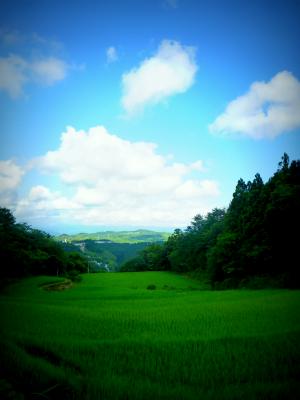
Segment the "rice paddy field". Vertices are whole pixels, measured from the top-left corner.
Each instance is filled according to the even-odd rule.
[[[44,290],[43,285],[51,283],[52,278],[46,277],[29,278],[8,287],[0,296],[1,326],[1,358],[0,399],[135,399],[300,399],[300,315],[300,291],[278,290],[244,290],[210,291],[198,282],[182,276],[165,272],[138,273],[85,274],[82,281],[64,290]]]

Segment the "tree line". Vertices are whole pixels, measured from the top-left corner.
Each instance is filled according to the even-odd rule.
[[[189,226],[183,230],[177,228],[164,244],[153,244],[142,251],[139,256],[127,262],[122,266],[121,271],[133,271],[162,270],[197,274],[207,279],[214,288],[241,287],[249,285],[273,285],[283,287],[299,287],[300,283],[298,270],[300,265],[299,258],[300,196],[300,160],[290,162],[288,155],[284,153],[277,170],[265,184],[258,172],[252,181],[246,183],[242,178],[238,181],[231,201],[227,209],[215,208],[205,216],[196,215]]]
[[[33,228],[26,224],[21,224],[17,223],[13,215],[9,209],[5,208],[0,208],[0,252],[1,258],[0,283],[6,282],[9,279],[14,279],[32,275],[53,275],[66,276],[72,279],[78,279],[78,274],[87,271],[87,264],[86,259],[77,252],[67,252],[63,250],[62,246],[58,243],[48,234],[42,231]]]

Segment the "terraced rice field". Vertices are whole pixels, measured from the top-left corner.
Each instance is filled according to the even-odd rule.
[[[0,297],[1,325],[1,364],[0,399],[17,399],[164,399],[297,399],[300,394],[300,319],[299,315],[300,291],[278,290],[256,290],[208,291],[198,282],[182,276],[165,272],[144,272],[146,273],[85,274],[82,282],[62,290],[44,290],[41,286],[54,278],[44,277],[26,279],[9,287]]]

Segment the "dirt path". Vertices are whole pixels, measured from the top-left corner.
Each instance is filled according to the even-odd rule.
[[[65,281],[61,282],[52,283],[43,285],[42,288],[47,291],[62,291],[68,289],[69,289],[73,286],[73,282],[71,280],[67,279]]]

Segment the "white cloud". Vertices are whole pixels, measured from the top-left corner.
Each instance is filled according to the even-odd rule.
[[[211,196],[218,196],[219,194],[218,184],[214,181],[208,180],[197,181],[193,180],[187,180],[180,186],[176,189],[176,195],[178,198],[187,199],[196,197]]]
[[[12,160],[0,160],[0,202],[1,206],[7,206],[11,205],[14,201],[16,197],[16,190],[20,184],[25,171]]]
[[[196,174],[204,171],[202,160],[190,164],[170,162],[169,157],[158,154],[156,144],[145,142],[131,142],[111,134],[103,127],[97,126],[86,131],[77,131],[70,126],[62,135],[60,147],[35,160],[35,167],[41,169],[44,173],[57,174],[63,183],[68,185],[71,193],[68,197],[43,186],[34,187],[27,196],[20,201],[17,211],[18,216],[32,215],[33,212],[40,213],[43,208],[46,214],[54,215],[59,219],[66,218],[70,221],[86,225],[171,226],[188,224],[193,216],[200,212],[205,213],[211,209],[219,195],[218,183],[214,181],[190,177],[190,173]]]
[[[53,84],[65,78],[70,67],[70,66],[61,59],[52,57],[38,59],[33,61],[29,61],[17,55],[9,55],[8,57],[0,58],[0,90],[6,92],[12,98],[17,98],[23,95],[23,91],[24,85],[33,82],[48,86]]]
[[[0,89],[8,93],[11,98],[16,98],[22,95],[23,91],[23,85],[27,82],[28,78],[27,73],[28,66],[26,61],[22,58],[15,55],[11,55],[5,58],[0,58]]]
[[[14,161],[10,160],[0,160],[0,191],[11,190],[15,189],[20,184],[22,176],[23,176],[24,172],[21,167],[18,166]]]
[[[49,189],[44,186],[40,185],[32,187],[29,193],[28,199],[32,201],[37,201],[50,199],[48,198],[51,197],[51,193]]]
[[[178,42],[174,41],[164,40],[160,45],[156,54],[152,57],[144,60],[139,67],[134,69],[122,75],[123,94],[121,102],[127,114],[132,114],[143,109],[145,105],[157,103],[173,95],[187,91],[194,83],[197,66],[195,60],[195,48],[191,47],[183,46]]]
[[[64,211],[69,209],[73,209],[79,207],[75,203],[63,196],[58,192],[53,192],[48,188],[42,185],[38,185],[33,187],[32,187],[25,201],[24,200],[19,203],[19,208],[26,206],[32,207],[37,209],[49,211],[57,210]]]
[[[114,62],[118,60],[118,56],[117,51],[115,47],[111,46],[112,47],[109,47],[106,51],[107,62],[110,63]]]
[[[14,31],[4,30],[0,28],[0,44],[10,50],[11,54],[0,57],[0,91],[4,91],[13,99],[20,97],[24,94],[25,85],[36,84],[43,86],[50,86],[66,78],[70,70],[81,70],[85,68],[84,64],[67,63],[63,58],[59,56],[64,45],[56,40],[49,40],[35,33],[27,34],[22,34],[18,31]],[[22,47],[22,56],[18,54],[20,51]]]
[[[62,80],[66,77],[67,73],[69,67],[63,60],[52,57],[47,58],[39,60],[33,62],[30,67],[31,72],[33,76],[33,79],[40,83],[44,85],[51,85],[58,81]]]
[[[267,138],[273,138],[286,132],[300,127],[300,82],[289,71],[283,71],[274,76],[269,82],[256,82],[251,85],[250,89],[246,94],[239,97],[229,103],[224,113],[217,117],[215,121],[208,127],[212,133],[226,134],[236,133],[245,135],[256,139]]]
[[[56,222],[67,220],[72,221],[74,210],[79,207],[78,205],[58,192],[54,192],[42,185],[38,185],[31,188],[27,196],[24,197],[17,202],[14,208],[16,217],[24,220],[27,222],[31,223],[37,220],[43,224],[51,224],[52,221]]]

